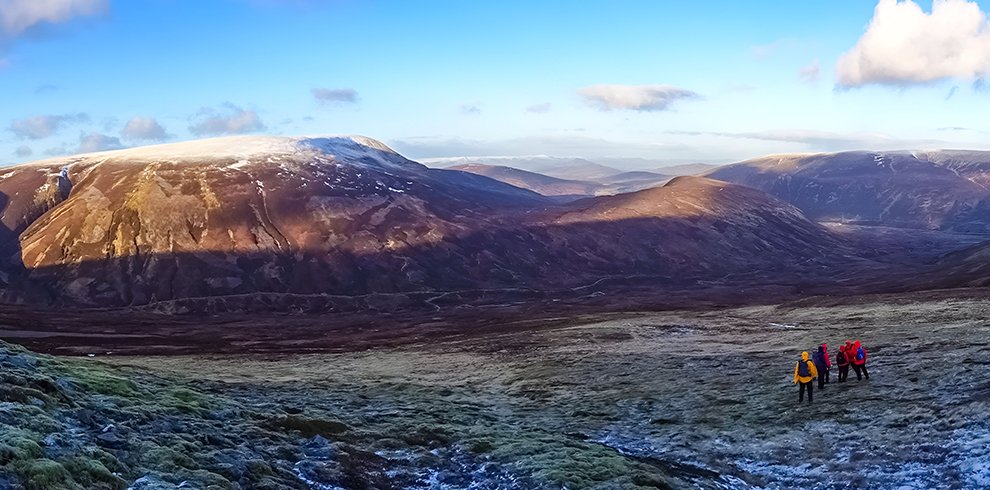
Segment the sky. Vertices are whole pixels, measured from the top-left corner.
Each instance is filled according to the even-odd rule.
[[[718,2],[645,0],[561,2],[502,1],[215,0],[0,0],[0,166],[82,152],[237,134],[307,135],[360,134],[379,139],[410,158],[545,155],[591,158],[643,158],[653,164],[737,161],[770,153],[945,148],[989,149],[990,67],[990,1],[835,0]]]

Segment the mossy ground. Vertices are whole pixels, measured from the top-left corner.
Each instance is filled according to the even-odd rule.
[[[879,303],[849,306],[792,306],[659,314],[625,320],[360,352],[266,358],[259,356],[66,359],[32,355],[12,346],[0,345],[0,488],[172,488],[185,481],[194,488],[400,488],[553,489],[926,487],[977,488],[990,479],[990,422],[985,416],[990,398],[990,374],[986,369],[989,300],[915,304]],[[826,340],[832,343],[860,338],[871,349],[871,381],[830,384],[811,404],[798,405],[790,377],[797,354]]]

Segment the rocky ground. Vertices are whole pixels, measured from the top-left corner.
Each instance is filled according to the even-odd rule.
[[[805,300],[784,305],[635,315],[595,322],[560,323],[548,328],[439,339],[410,338],[406,344],[357,352],[139,357],[53,358],[26,353],[5,344],[0,350],[0,488],[547,488],[984,488],[990,484],[990,420],[986,416],[990,395],[990,300],[976,295],[924,299],[918,295]],[[798,404],[790,379],[798,353],[824,340],[833,345],[846,339],[861,339],[871,352],[870,381],[831,384],[816,395],[814,404]]]

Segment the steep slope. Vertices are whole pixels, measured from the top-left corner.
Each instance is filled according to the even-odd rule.
[[[759,189],[795,205],[811,217],[820,220],[838,220],[862,224],[879,224],[887,226],[975,232],[990,232],[990,191],[975,178],[971,179],[958,170],[959,165],[936,162],[923,153],[900,152],[845,152],[833,154],[783,155],[771,156],[721,167],[708,172],[706,176]]]
[[[545,196],[594,196],[603,186],[595,183],[582,181],[561,179],[537,173],[504,166],[477,164],[465,164],[449,167],[449,169],[462,171],[485,176],[508,184],[535,192]]]
[[[778,265],[788,267],[802,261],[834,260],[837,253],[845,252],[843,245],[818,225],[808,220],[797,208],[758,191],[741,186],[699,177],[677,177],[664,186],[632,193],[581,201],[572,204],[551,220],[557,224],[593,226],[615,235],[614,246],[620,249],[634,243],[642,242],[651,244],[645,253],[652,255],[654,260],[667,262],[672,270],[726,272],[754,271]],[[614,227],[614,223],[639,223],[636,227]],[[786,259],[776,262],[776,254]]]
[[[529,191],[466,172],[431,169],[405,159],[377,141],[359,137],[307,138],[252,138],[236,137],[76,156],[13,167],[0,179],[0,190],[10,196],[1,216],[8,229],[4,295],[8,300],[94,306],[140,305],[177,299],[266,294],[355,296],[379,293],[401,294],[486,288],[572,288],[602,279],[649,275],[664,277],[666,286],[691,285],[704,278],[757,273],[789,280],[819,273],[821,265],[849,264],[849,254],[837,240],[789,206],[752,189],[696,178],[679,178],[662,188],[562,205]]]

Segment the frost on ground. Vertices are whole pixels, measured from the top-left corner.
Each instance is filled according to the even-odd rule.
[[[348,353],[282,356],[104,358],[129,370],[137,368],[231,401],[246,413],[292,421],[293,413],[326,414],[350,430],[304,440],[290,471],[311,488],[349,487],[340,478],[340,460],[354,471],[378,471],[364,480],[374,488],[853,488],[986,488],[990,477],[990,419],[986,416],[990,397],[990,326],[986,321],[990,300],[948,300],[919,303],[890,298],[834,305],[806,302],[799,305],[640,315],[625,320],[445,339],[427,339],[404,347]],[[815,394],[814,404],[797,404],[797,389],[790,380],[798,354],[826,340],[833,350],[845,339],[861,339],[870,352],[870,381],[833,383]]]

